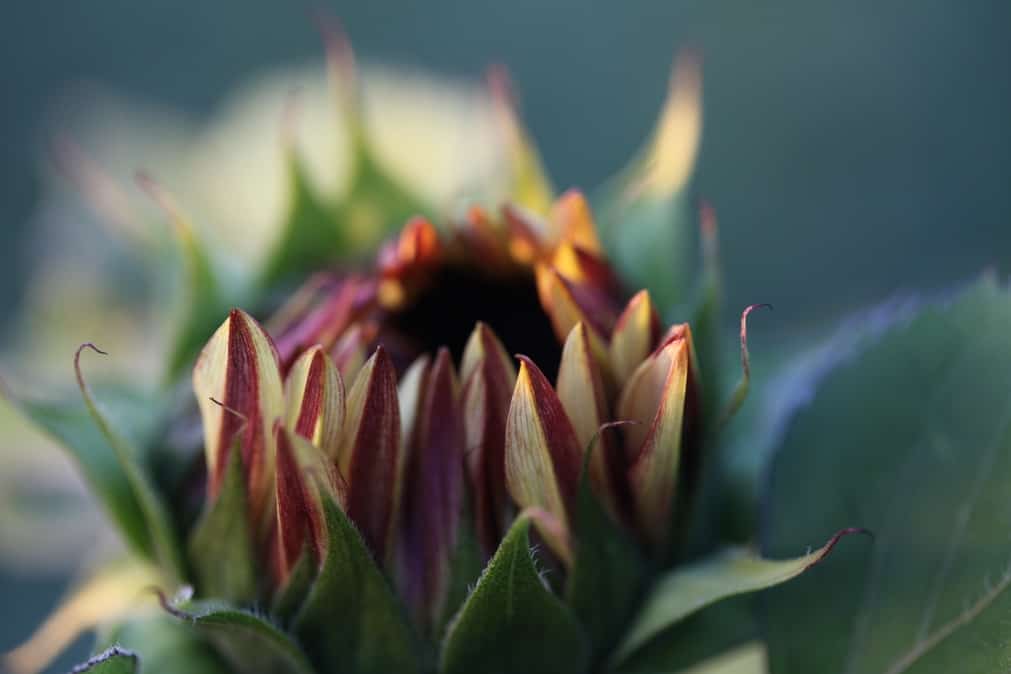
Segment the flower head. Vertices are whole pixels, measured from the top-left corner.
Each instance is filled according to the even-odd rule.
[[[541,537],[564,565],[573,563],[570,529],[584,462],[594,492],[614,520],[629,528],[647,549],[659,550],[668,539],[682,448],[698,421],[698,367],[688,325],[674,325],[665,334],[647,290],[629,298],[602,252],[589,206],[577,190],[559,197],[543,215],[507,205],[496,218],[476,207],[442,229],[422,218],[411,219],[379,252],[371,269],[316,276],[263,328],[245,312],[234,310],[202,352],[193,375],[204,423],[210,499],[214,499],[232,451],[240,452],[250,500],[250,517],[280,582],[305,548],[322,561],[319,488],[335,495],[377,559],[390,568],[414,614],[425,625],[437,620],[446,597],[450,564],[463,526],[470,526],[489,558],[517,512],[530,513]],[[619,430],[601,430],[616,421],[631,422]]]

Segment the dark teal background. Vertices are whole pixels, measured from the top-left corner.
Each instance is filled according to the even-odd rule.
[[[1011,248],[1011,2],[917,0],[907,2],[711,1],[458,1],[370,2],[328,4],[343,20],[361,57],[478,78],[489,62],[507,63],[521,89],[525,115],[559,186],[593,186],[622,164],[650,129],[660,104],[675,47],[693,44],[704,54],[705,131],[695,190],[717,205],[731,308],[760,300],[776,304],[776,315],[762,316],[766,338],[787,326],[816,327],[829,318],[901,290],[938,288],[990,266],[1008,272]],[[208,115],[238,82],[264,68],[319,59],[321,48],[310,19],[312,3],[230,1],[102,0],[98,2],[8,2],[0,12],[0,228],[0,316],[9,316],[20,296],[29,263],[19,255],[25,225],[39,195],[40,133],[47,109],[68,86],[83,80],[100,82],[130,95]],[[0,650],[22,638],[54,600],[53,582],[22,584],[6,576],[0,582]]]

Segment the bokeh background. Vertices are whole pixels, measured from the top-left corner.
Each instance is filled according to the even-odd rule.
[[[1000,0],[959,2],[924,0],[908,3],[710,0],[704,2],[533,0],[405,3],[374,0],[325,4],[343,21],[361,60],[422,68],[458,77],[478,78],[490,62],[507,64],[522,94],[522,110],[558,186],[594,187],[623,163],[650,130],[663,95],[673,53],[690,45],[703,53],[705,129],[693,190],[717,206],[730,308],[761,300],[777,306],[753,337],[753,354],[792,330],[816,330],[830,319],[901,291],[938,289],[988,268],[1011,270],[1011,3]],[[219,0],[214,3],[105,0],[101,2],[7,3],[0,12],[0,233],[0,317],[13,316],[24,296],[40,241],[30,228],[41,197],[46,122],[79,83],[97,83],[130,98],[208,118],[236,86],[268,68],[320,62],[322,49],[311,20],[312,4]],[[22,639],[56,601],[66,580],[58,573],[0,572],[0,652]],[[88,647],[82,644],[52,670],[61,671]],[[0,318],[0,334],[9,334],[9,320]]]

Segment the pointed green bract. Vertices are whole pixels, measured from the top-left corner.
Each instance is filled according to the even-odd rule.
[[[708,559],[677,568],[661,576],[650,589],[646,599],[612,658],[613,663],[618,664],[659,633],[703,608],[723,599],[772,587],[796,577],[823,559],[843,536],[857,531],[845,530],[838,533],[823,546],[805,555],[791,559],[777,560],[763,559],[752,551],[742,548],[729,548]]]
[[[768,550],[774,553],[803,544],[837,522],[856,520],[875,531],[875,546],[849,550],[768,598],[767,630],[771,673],[784,674],[815,672],[872,672],[880,674],[946,674],[954,672],[998,672],[1006,669],[1011,598],[1007,538],[1011,523],[1008,501],[1011,468],[1011,292],[986,279],[943,301],[903,312],[888,321],[875,340],[868,340],[803,390],[810,403],[781,418],[765,514]]]
[[[258,591],[256,558],[249,520],[249,507],[242,467],[241,453],[236,442],[231,451],[229,463],[222,487],[216,500],[207,506],[191,535],[188,544],[190,565],[196,575],[197,588],[201,596],[213,597],[243,603],[255,601]]]
[[[328,262],[332,262],[343,249],[346,242],[338,223],[334,209],[319,197],[310,183],[303,161],[291,150],[288,157],[288,179],[290,186],[290,201],[286,218],[274,247],[263,268],[259,281],[261,289],[268,290],[281,281],[325,267]]]
[[[596,659],[606,654],[620,636],[640,596],[647,568],[635,543],[609,516],[592,491],[587,469],[592,448],[586,454],[576,507],[574,531],[575,537],[575,562],[567,580],[565,599],[588,632]]]
[[[408,674],[420,671],[419,650],[415,634],[407,622],[403,607],[393,594],[390,585],[368,551],[359,533],[331,497],[323,493],[322,498],[328,535],[325,560],[307,597],[293,622],[292,631],[319,671],[355,674],[385,674],[389,672]]]
[[[450,626],[443,644],[440,671],[444,674],[469,674],[477,671],[486,674],[581,674],[589,670],[590,645],[582,628],[570,610],[546,587],[540,576],[529,547],[530,519],[520,518],[511,528],[479,580],[474,590]]]

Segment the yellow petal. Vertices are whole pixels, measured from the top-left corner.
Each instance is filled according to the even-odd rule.
[[[275,458],[274,422],[284,416],[283,390],[276,351],[270,338],[253,318],[239,309],[233,309],[228,318],[214,334],[201,353],[194,368],[193,385],[202,417],[211,496],[217,495],[228,463],[228,452],[238,434],[239,436],[253,515],[262,514],[272,487]]]
[[[677,58],[671,78],[668,95],[643,164],[643,177],[636,187],[648,196],[665,197],[680,191],[690,175],[694,165],[700,141],[702,124],[701,83],[700,65],[696,56],[691,53],[683,53]]]
[[[580,446],[586,450],[597,435],[601,425],[608,421],[609,415],[604,384],[597,361],[591,350],[589,331],[583,323],[578,323],[570,333],[564,345],[556,388],[559,399],[573,426]],[[608,463],[612,443],[610,434],[601,434],[590,458],[590,475],[595,491],[612,513],[616,515],[618,511]]]
[[[584,195],[578,190],[570,189],[555,201],[551,209],[550,220],[559,233],[561,240],[580,247],[585,250],[595,253],[599,253],[601,248],[597,233],[597,229],[589,205]]]
[[[327,455],[335,459],[339,447],[340,435],[345,415],[345,391],[342,378],[333,362],[321,347],[317,345],[304,352],[293,364],[285,381],[286,419],[287,427],[300,436],[310,441]]]
[[[577,492],[581,465],[581,452],[575,433],[560,401],[542,373],[530,360],[523,357],[506,423],[505,444],[505,467],[508,489],[514,501],[522,508],[536,507],[545,510],[553,519],[566,525]],[[554,531],[544,530],[540,532],[550,547],[562,558],[567,553],[566,542]]]
[[[634,372],[621,395],[618,410],[619,418],[640,422],[624,428],[626,459],[629,465],[628,476],[639,526],[652,545],[661,546],[671,527],[671,506],[678,474],[690,357],[686,338],[678,338],[670,341],[648,359]]]
[[[611,338],[610,349],[611,362],[614,374],[619,384],[623,384],[654,349],[659,337],[660,326],[658,316],[647,290],[642,290],[631,299],[617,321]]]

